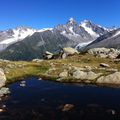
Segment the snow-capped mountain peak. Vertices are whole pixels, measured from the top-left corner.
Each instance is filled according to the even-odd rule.
[[[93,39],[94,37],[95,39],[108,32],[109,31],[105,28],[99,25],[97,25],[88,20],[85,20],[81,22],[80,26],[84,28],[92,37],[93,35]]]
[[[27,28],[24,27],[24,28],[23,27],[18,27],[12,30],[11,30],[11,34],[7,34],[7,38],[3,40],[3,41],[1,40],[0,44],[10,44],[18,41],[21,40],[27,37],[27,36],[31,36],[33,33],[37,31],[35,29]],[[6,32],[8,32],[8,30]],[[10,31],[10,30],[9,31]],[[10,32],[9,33],[10,33]]]
[[[74,22],[75,22],[74,18],[71,17],[68,21],[68,22],[72,24]]]
[[[93,23],[89,20],[84,20],[80,23],[82,24],[87,23],[85,24],[90,24]]]
[[[67,21],[66,25],[68,26],[72,26],[78,23],[72,18],[71,18]]]
[[[86,20],[82,21],[84,22],[81,22],[80,26],[84,28],[85,30],[86,31],[92,36],[96,38],[99,37],[99,34],[98,34],[94,31],[92,27],[93,27],[90,21]]]
[[[38,31],[37,30],[29,28],[27,28],[23,27],[25,28],[21,27],[19,28],[13,29],[14,34],[13,37],[19,39],[23,39],[28,36],[31,36],[34,32]]]
[[[52,28],[42,28],[44,29],[37,30],[37,32],[40,32],[49,31],[47,30],[51,31],[54,29]]]
[[[22,40],[27,37],[32,35],[36,32],[45,32],[43,31],[51,30],[51,32],[53,28],[46,28],[38,30],[30,28],[31,27],[18,27],[14,29],[9,29],[5,31],[0,31],[0,51],[3,50],[10,45],[17,42]]]

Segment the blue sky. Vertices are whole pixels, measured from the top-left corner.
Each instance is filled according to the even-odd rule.
[[[79,22],[85,19],[91,20],[93,22],[101,25],[107,27],[114,26],[120,26],[120,0],[0,0],[0,30],[8,29],[9,28],[13,28],[19,26],[29,26],[35,28],[41,28],[52,27],[60,23],[62,24],[67,22],[66,21],[71,17],[72,17],[78,22]]]

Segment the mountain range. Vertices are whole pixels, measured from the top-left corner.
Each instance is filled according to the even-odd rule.
[[[41,58],[44,52],[46,51],[55,52],[59,51],[61,47],[75,47],[76,49],[80,49],[85,46],[87,46],[86,49],[88,49],[94,47],[110,47],[119,48],[120,46],[119,34],[120,34],[120,29],[115,28],[111,29],[108,29],[95,24],[90,21],[86,20],[82,21],[81,23],[77,23],[73,18],[71,18],[65,23],[67,24],[61,24],[57,25],[53,28],[46,28],[38,30],[27,27],[18,27],[14,29],[4,30],[6,31],[0,31],[0,57],[1,59],[18,60],[31,60],[35,58]],[[118,43],[112,42],[115,44],[111,44],[113,43],[108,41],[113,41],[114,38],[117,42]]]

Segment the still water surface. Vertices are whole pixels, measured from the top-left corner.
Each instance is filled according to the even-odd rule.
[[[1,103],[1,106],[6,104],[5,111],[1,113],[0,114],[0,120],[120,120],[120,89],[118,88],[114,88],[102,87],[81,85],[65,84],[53,82],[48,81],[38,80],[35,78],[31,78],[26,80],[26,86],[24,87],[20,87],[20,82],[15,83],[10,85],[9,86],[11,93],[11,94],[6,97]],[[68,110],[64,110],[66,104],[71,105],[73,107]]]

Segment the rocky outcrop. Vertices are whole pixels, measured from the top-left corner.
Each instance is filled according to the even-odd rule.
[[[64,49],[63,47],[59,54],[59,58],[65,59],[66,57],[72,55],[80,53],[75,49],[71,47],[65,47]]]
[[[33,59],[32,62],[43,62],[43,59]]]
[[[43,59],[48,59],[48,60],[53,58],[54,54],[48,51],[46,51],[43,56],[45,58]]]
[[[9,60],[1,59],[0,58],[0,62],[9,63],[10,61]]]
[[[48,60],[51,59],[62,59],[60,58],[65,59],[67,56],[72,55],[80,53],[75,49],[71,47],[64,47],[66,48],[61,48],[60,52],[56,54],[50,53],[52,52],[47,51],[43,54],[43,58]],[[34,61],[36,60],[35,58]]]
[[[71,55],[78,54],[78,51],[75,49],[71,47],[65,47],[67,48],[63,48],[63,52],[67,54],[67,55]]]
[[[0,68],[0,88],[4,86],[5,86],[6,81],[6,77],[4,73],[3,69]]]
[[[114,59],[113,62],[116,63],[120,63],[120,59]]]
[[[103,67],[107,68],[108,67],[109,69],[110,66],[108,64],[104,63],[100,63],[100,66]]]
[[[6,77],[2,68],[0,68],[0,97],[1,97],[8,94],[9,92],[10,94],[9,88],[4,87],[6,82]]]
[[[73,72],[73,78],[83,80],[94,80],[100,76],[101,74],[102,73],[97,74],[91,71],[85,72],[86,71],[75,70],[77,71]]]
[[[117,58],[117,57],[120,53],[120,51],[116,49],[112,48],[94,48],[89,50],[88,49],[87,53],[98,57],[105,58],[111,58],[112,59]]]
[[[59,76],[59,77],[64,78],[68,77],[69,73],[68,75],[68,71],[64,71],[60,73]]]
[[[105,76],[103,76],[97,79],[96,83],[103,84],[120,84],[120,72],[115,72],[115,73]]]
[[[1,97],[10,93],[10,92],[9,88],[3,87],[1,88],[0,89],[0,97]]]

